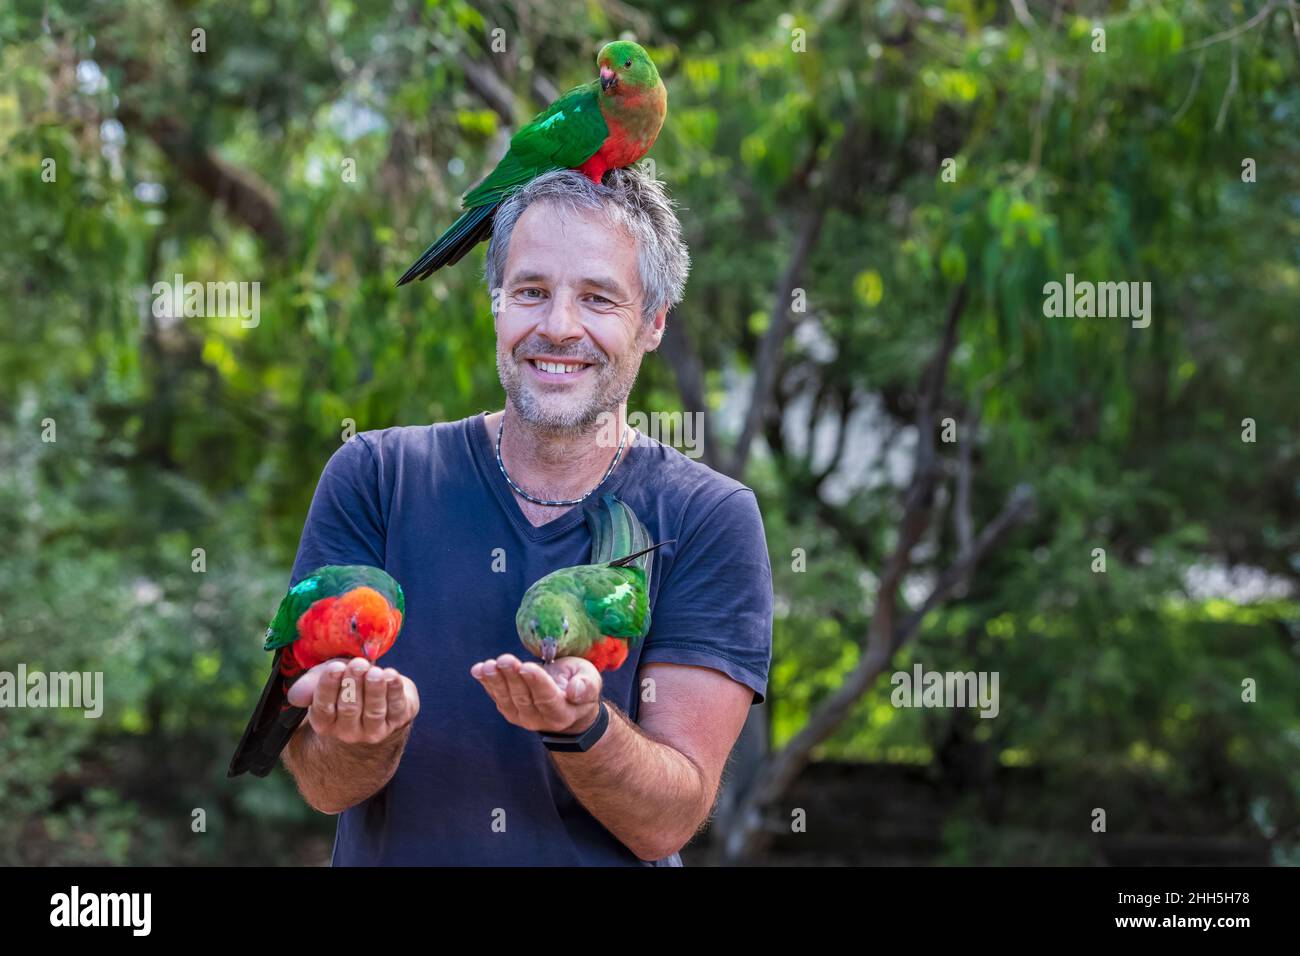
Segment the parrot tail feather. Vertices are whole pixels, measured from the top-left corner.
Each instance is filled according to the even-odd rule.
[[[653,544],[648,531],[630,506],[615,496],[606,494],[598,505],[587,510],[587,522],[592,535],[591,564],[606,564],[613,567],[632,566],[640,568],[646,575],[646,591],[649,592],[653,559],[647,556],[659,547],[673,543],[672,539]]]
[[[651,541],[649,534],[631,507],[613,495],[605,494],[598,504],[587,510],[587,522],[592,535],[592,548],[589,564],[604,564],[629,556],[649,545]]]
[[[446,232],[424,252],[396,283],[399,287],[417,279],[423,280],[440,268],[456,263],[471,249],[491,233],[493,220],[498,202],[467,209]]]
[[[259,777],[266,777],[277,763],[281,753],[307,713],[306,709],[292,706],[288,703],[285,682],[280,669],[281,657],[284,651],[282,647],[277,651],[269,678],[256,708],[231,760],[227,775],[232,778],[248,771]]]

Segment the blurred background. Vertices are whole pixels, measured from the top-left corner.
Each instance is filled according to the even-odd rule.
[[[599,46],[621,36],[648,46],[669,88],[669,119],[648,160],[677,200],[695,267],[662,349],[647,358],[628,408],[703,418],[703,461],[757,490],[770,544],[777,610],[769,698],[746,726],[713,827],[683,854],[687,862],[958,864],[1300,863],[1300,390],[1294,364],[1300,344],[1300,6],[1287,0],[747,2],[460,2],[18,0],[0,9],[0,525],[0,670],[103,671],[106,703],[98,720],[74,710],[0,710],[0,863],[315,864],[327,862],[335,822],[306,808],[286,774],[227,782],[223,771],[266,675],[261,636],[283,590],[316,478],[350,432],[457,418],[502,404],[481,248],[427,283],[396,290],[394,280],[455,215],[460,196],[494,165],[513,131],[562,90],[593,78]],[[894,706],[890,674],[922,668],[999,674],[999,712]],[[184,280],[259,283],[260,321],[158,315],[153,285]],[[1150,322],[1045,315],[1046,283],[1150,282]]]

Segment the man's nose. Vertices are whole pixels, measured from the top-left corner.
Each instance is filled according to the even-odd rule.
[[[586,332],[582,324],[578,303],[571,296],[558,295],[553,298],[544,320],[538,331],[552,341],[561,342],[579,338]]]

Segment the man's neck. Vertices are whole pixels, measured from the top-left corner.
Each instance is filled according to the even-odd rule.
[[[617,419],[612,426],[603,418],[582,432],[556,430],[531,424],[520,417],[508,402],[504,412],[487,415],[486,424],[490,436],[495,440],[504,413],[505,423],[500,449],[501,459],[512,481],[533,496],[550,500],[567,500],[581,497],[594,488],[604,476],[617,452],[626,418],[626,404],[621,404],[616,411]],[[516,493],[516,499],[534,524],[542,524],[564,513],[569,508],[556,506],[523,507],[528,502]]]

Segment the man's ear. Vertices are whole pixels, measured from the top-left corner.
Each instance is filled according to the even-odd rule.
[[[654,351],[659,347],[666,330],[666,318],[669,308],[665,306],[654,315],[653,321],[645,329],[646,342],[645,351]]]

